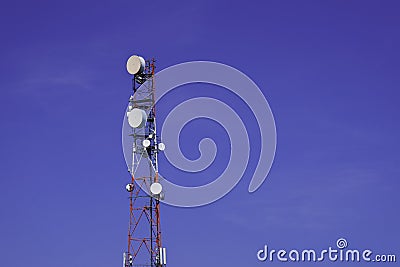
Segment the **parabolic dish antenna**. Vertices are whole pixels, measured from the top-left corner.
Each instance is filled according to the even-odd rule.
[[[162,191],[162,186],[161,184],[156,182],[157,183],[153,183],[150,187],[150,190],[152,194],[157,195],[159,195]]]
[[[160,143],[158,144],[158,148],[160,151],[164,151],[165,149],[165,144],[164,143]]]
[[[126,190],[129,192],[132,192],[134,188],[134,185],[130,183],[131,184],[127,184],[126,186]]]
[[[141,57],[136,55],[132,55],[128,60],[126,66],[128,73],[133,74],[131,75],[140,74],[144,71],[145,65],[145,60]]]
[[[133,108],[130,112],[127,113],[128,121],[129,125],[133,128],[140,128],[144,126],[147,120],[147,116],[145,111],[137,108]]]
[[[142,144],[145,148],[149,147],[151,143],[150,140],[144,139],[146,140],[143,140]]]

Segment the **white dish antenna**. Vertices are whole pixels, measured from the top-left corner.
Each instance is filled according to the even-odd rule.
[[[131,75],[140,74],[144,71],[145,65],[145,60],[141,57],[136,55],[132,55],[128,60],[126,66],[128,73],[133,74]]]
[[[164,143],[160,143],[158,144],[158,148],[160,151],[164,151],[165,149],[165,144]]]
[[[150,140],[146,139],[144,140],[143,140],[142,144],[145,148],[149,147],[151,143],[150,144]]]
[[[133,184],[127,184],[126,187],[126,189],[128,192],[132,192],[134,188]]]
[[[162,191],[162,186],[161,184],[156,182],[157,183],[153,183],[150,187],[150,190],[152,194],[157,195],[159,195]]]
[[[133,128],[140,128],[144,126],[147,120],[147,116],[145,111],[137,108],[135,108],[133,109],[127,113],[128,121],[129,125]]]

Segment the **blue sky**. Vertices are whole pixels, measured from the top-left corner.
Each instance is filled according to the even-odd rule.
[[[395,1],[88,1],[20,1],[3,3],[1,10],[0,116],[1,124],[0,265],[5,266],[120,266],[125,247],[128,218],[127,196],[124,187],[128,178],[121,148],[122,120],[130,93],[130,78],[125,69],[125,61],[132,53],[156,58],[158,70],[178,63],[195,60],[209,60],[228,64],[244,72],[257,83],[267,99],[275,116],[278,139],[275,161],[267,180],[257,192],[249,194],[247,190],[255,163],[251,163],[242,180],[234,190],[220,201],[204,207],[190,209],[162,206],[162,225],[170,266],[273,266],[282,264],[257,262],[256,252],[266,244],[276,248],[325,248],[334,244],[339,237],[346,237],[352,248],[368,248],[383,253],[398,253],[399,217],[398,213],[399,137],[400,34],[399,2]],[[219,125],[199,121],[183,130],[196,139],[211,135],[221,141],[222,153],[211,170],[192,178],[197,185],[209,180],[223,168],[226,139]],[[213,95],[213,88],[188,87],[183,95]],[[187,156],[195,158],[198,152],[190,141],[182,137],[182,147]],[[160,106],[162,110],[182,96],[177,95]],[[170,170],[167,162],[161,160],[160,168]],[[174,178],[186,184],[187,175]],[[324,266],[339,265],[325,262],[314,265]],[[216,89],[219,98],[224,99],[224,94]],[[238,112],[249,112],[237,105]],[[235,102],[226,94],[226,102]],[[208,128],[211,132],[197,130]]]

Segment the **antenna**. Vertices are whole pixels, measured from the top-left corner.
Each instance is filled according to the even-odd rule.
[[[152,184],[150,188],[151,193],[154,195],[159,195],[162,191],[162,185],[159,183],[156,182]]]
[[[132,109],[132,110],[127,113],[128,121],[129,125],[133,128],[142,128],[145,124],[147,120],[147,116],[145,111],[141,109],[135,108]]]
[[[128,73],[133,74],[131,75],[140,74],[144,71],[146,65],[145,60],[141,57],[136,55],[132,55],[128,60],[126,66]]]
[[[166,265],[166,248],[162,247],[161,238],[160,209],[160,200],[164,199],[164,192],[158,174],[158,152],[165,150],[165,145],[159,141],[156,133],[155,84],[154,80],[155,68],[155,59],[145,60],[141,56],[134,55],[129,58],[126,65],[128,73],[132,75],[132,88],[134,94],[130,97],[126,115],[126,119],[131,129],[130,135],[132,138],[132,165],[128,167],[131,177],[130,181],[125,188],[129,195],[129,215],[128,238],[128,247],[123,256],[123,267],[139,266],[162,267]],[[148,164],[144,170],[148,173],[144,174],[136,171],[139,164]],[[147,193],[140,188],[147,188]]]

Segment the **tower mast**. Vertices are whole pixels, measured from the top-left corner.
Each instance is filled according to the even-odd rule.
[[[133,56],[128,60],[127,67],[129,73],[133,74],[132,83],[133,95],[130,97],[127,117],[132,130],[130,135],[133,139],[132,152],[132,164],[129,169],[131,176],[131,182],[125,187],[129,193],[129,210],[128,243],[127,250],[124,254],[123,267],[136,266],[143,266],[160,267],[166,265],[166,249],[162,247],[161,238],[160,211],[160,201],[163,197],[162,187],[159,180],[158,171],[158,152],[164,150],[164,146],[157,137],[156,127],[155,88],[155,59],[145,60],[138,56]],[[136,173],[140,164],[148,164],[146,173]],[[142,188],[146,188],[147,192],[143,192]]]

